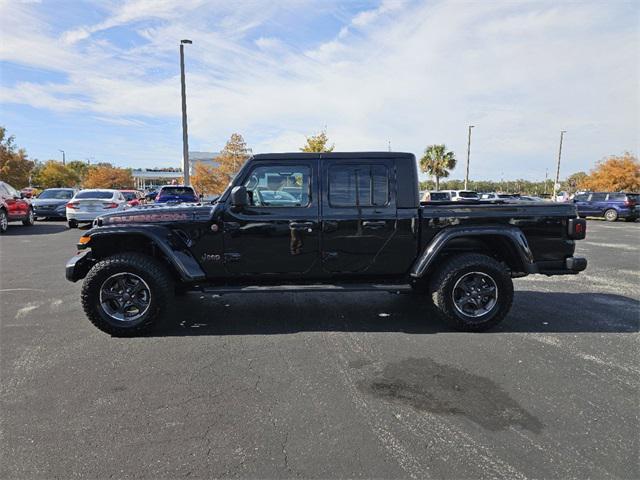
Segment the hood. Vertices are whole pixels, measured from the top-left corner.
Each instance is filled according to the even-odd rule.
[[[70,200],[71,199],[44,199],[32,198],[31,200],[31,204],[35,206],[46,206],[44,205],[58,206],[64,204],[66,205]]]
[[[181,204],[165,206],[153,205],[146,205],[129,209],[124,211],[101,215],[94,220],[94,227],[99,226],[138,224],[181,223],[195,221],[207,221],[210,217],[215,205],[204,205],[197,203],[181,203]]]

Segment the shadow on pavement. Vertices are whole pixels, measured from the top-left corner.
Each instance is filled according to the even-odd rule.
[[[32,226],[25,226],[21,223],[15,222],[10,223],[6,232],[1,236],[27,236],[49,234],[59,233],[68,229],[66,223],[47,221],[42,223],[38,221]]]
[[[425,300],[415,295],[397,295],[376,293],[344,294],[321,293],[309,294],[278,293],[274,294],[251,294],[218,296],[192,294],[176,299],[171,318],[148,335],[157,336],[225,335],[263,335],[321,331],[370,332],[398,332],[416,334],[428,334],[454,332]],[[511,312],[504,322],[488,333],[528,332],[533,333],[590,332],[621,333],[638,331],[640,320],[640,302],[621,295],[589,293],[557,293],[526,291],[517,291]]]

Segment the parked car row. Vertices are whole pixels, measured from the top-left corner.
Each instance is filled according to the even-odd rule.
[[[141,207],[149,200],[159,203],[172,203],[199,202],[199,197],[192,187],[168,185],[162,187],[151,195],[135,190],[98,189],[50,188],[43,191],[33,198],[34,188],[23,189],[20,193],[10,185],[5,182],[0,181],[0,234],[7,230],[9,222],[20,221],[27,226],[33,225],[37,219],[66,219],[69,228],[76,228],[79,224],[84,222],[89,223],[102,214],[133,208]]]
[[[440,191],[428,191],[423,193],[422,198],[422,202],[436,203],[449,202],[484,203],[516,203],[524,201],[532,202],[533,201],[546,201],[539,197],[516,194],[491,192],[482,193],[478,193],[474,191],[464,190],[442,190]]]
[[[640,194],[620,192],[586,192],[577,194],[571,199],[563,200],[575,203],[580,217],[601,217],[608,221],[614,221],[621,219],[628,221],[634,221],[640,218]],[[441,191],[427,191],[422,193],[422,202],[429,203],[463,202],[470,203],[507,203],[538,202],[549,201],[540,197],[506,193],[492,192],[480,193],[464,190],[443,190]],[[556,202],[560,200],[564,196],[557,196]]]

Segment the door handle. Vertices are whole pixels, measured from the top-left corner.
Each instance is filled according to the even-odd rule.
[[[290,229],[295,230],[304,230],[308,232],[311,232],[314,225],[314,222],[290,222],[289,225]]]
[[[363,221],[361,225],[365,228],[372,229],[380,229],[385,227],[386,225],[386,221]]]

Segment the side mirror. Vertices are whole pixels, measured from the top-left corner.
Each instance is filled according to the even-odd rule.
[[[231,195],[231,206],[241,209],[248,206],[248,198],[247,191],[245,186],[237,186],[232,188]]]

